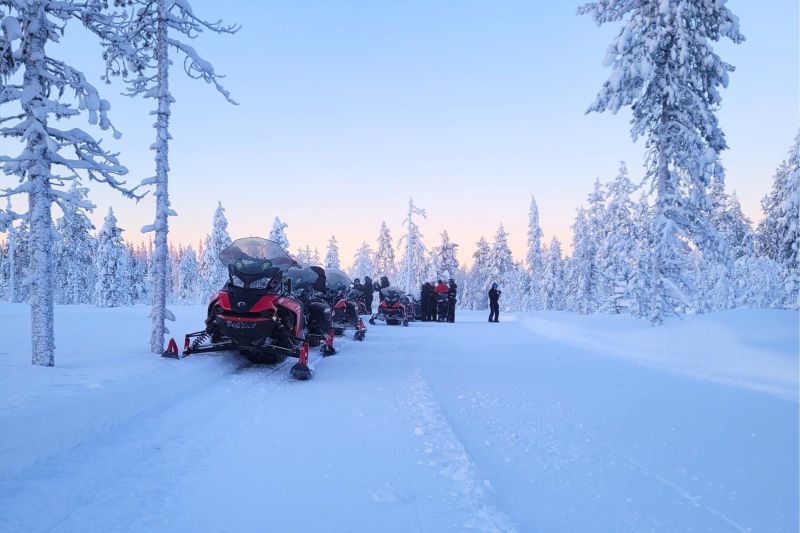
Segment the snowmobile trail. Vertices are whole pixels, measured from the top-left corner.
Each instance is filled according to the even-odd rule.
[[[522,320],[488,324],[484,313],[458,312],[455,324],[413,322],[409,327],[378,325],[369,328],[365,342],[337,337],[338,354],[325,359],[314,349],[310,361],[316,372],[310,382],[293,382],[287,375],[293,359],[275,367],[233,364],[236,356],[219,360],[147,361],[135,372],[137,391],[152,371],[154,388],[169,387],[170,378],[206,384],[186,389],[182,397],[160,394],[159,410],[145,397],[146,410],[134,411],[129,387],[117,392],[121,411],[141,413],[118,424],[110,406],[94,406],[91,388],[75,404],[65,403],[59,414],[75,406],[89,412],[69,420],[83,421],[93,413],[102,413],[104,431],[73,431],[59,453],[23,469],[0,468],[0,531],[114,532],[141,531],[333,532],[590,531],[797,531],[798,405],[775,395],[694,379],[583,348],[531,331]],[[16,457],[29,435],[0,433],[1,448]],[[80,374],[90,373],[97,358],[76,361]],[[102,398],[113,403],[115,388],[106,385]],[[45,411],[35,402],[28,415]],[[567,316],[548,314],[552,320],[573,320]],[[68,400],[83,390],[73,385]],[[77,447],[73,436],[84,435]],[[44,435],[59,435],[52,427]]]

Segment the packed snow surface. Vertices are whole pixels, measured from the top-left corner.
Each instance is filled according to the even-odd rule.
[[[371,326],[364,343],[340,339],[341,353],[324,360],[314,355],[315,377],[308,383],[288,379],[289,362],[273,367],[251,366],[236,353],[169,360],[148,354],[149,308],[56,307],[56,368],[30,366],[28,307],[0,303],[0,531],[105,531],[566,531],[798,531],[798,313],[789,311],[739,310],[669,321],[659,329],[623,316],[582,316],[553,312],[501,317],[500,324],[488,324],[483,313],[459,312],[456,324],[412,323],[409,327]],[[177,307],[173,333],[197,330],[203,322],[204,307]]]

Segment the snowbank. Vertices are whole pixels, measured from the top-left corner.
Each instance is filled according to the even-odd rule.
[[[631,320],[629,316],[619,315],[614,316],[602,315],[583,316],[570,313],[536,313],[519,317],[523,324],[537,334],[591,351],[626,359],[641,364],[701,379],[771,394],[798,402],[798,352],[800,348],[800,326],[797,312],[783,310],[741,309],[669,320],[660,327],[651,327],[647,321]]]
[[[149,307],[132,307],[103,309],[91,306],[56,306],[56,368],[32,366],[30,362],[30,315],[27,304],[4,304],[0,305],[0,323],[9,328],[0,345],[0,417],[3,427],[0,437],[0,478],[17,473],[36,463],[119,425],[137,416],[159,409],[235,370],[243,363],[236,358],[224,356],[185,359],[179,364],[148,353]],[[204,306],[175,308],[177,322],[169,325],[176,333],[198,330],[202,325]]]

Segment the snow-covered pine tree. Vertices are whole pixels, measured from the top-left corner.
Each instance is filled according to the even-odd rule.
[[[374,264],[376,277],[386,276],[391,279],[395,277],[397,268],[395,262],[395,256],[393,246],[393,241],[389,229],[384,221],[382,221],[377,240],[378,247],[374,257]]]
[[[567,262],[565,274],[565,303],[567,308],[575,311],[580,314],[588,314],[594,312],[595,308],[593,278],[595,254],[594,233],[589,225],[586,209],[579,208],[572,228],[573,232],[573,254]]]
[[[5,225],[6,229],[6,237],[5,258],[3,264],[4,279],[5,279],[4,295],[7,302],[14,303],[17,301],[16,296],[16,274],[17,234],[13,219],[10,198],[7,198],[7,207],[5,212],[0,212],[0,219],[4,219],[7,221],[0,220],[0,227]]]
[[[121,29],[117,26],[99,26],[105,39],[106,79],[121,75],[128,85],[127,95],[156,99],[156,109],[150,113],[155,115],[156,140],[151,148],[155,151],[156,175],[142,183],[155,185],[156,212],[154,223],[141,228],[143,233],[155,232],[155,242],[150,275],[154,284],[150,348],[153,353],[162,353],[166,333],[165,320],[175,319],[167,308],[168,217],[177,215],[170,205],[168,190],[169,159],[168,154],[170,108],[174,100],[169,89],[170,49],[183,58],[183,67],[188,76],[214,85],[218,92],[228,101],[235,104],[229,93],[220,83],[220,77],[211,63],[199,56],[195,48],[179,38],[193,39],[205,31],[221,34],[234,34],[239,28],[198,18],[188,0],[128,0],[124,4],[131,8],[127,24]]]
[[[447,231],[446,230],[441,233],[441,244],[431,250],[431,262],[436,278],[446,281],[451,278],[455,278],[459,271],[459,263],[457,257],[457,252],[458,244],[451,242]]]
[[[9,285],[8,273],[9,269],[9,249],[8,242],[0,242],[0,301],[10,302],[9,298],[10,294],[8,289]]]
[[[653,237],[652,232],[652,209],[646,193],[642,192],[638,201],[633,207],[633,226],[634,234],[630,277],[627,283],[626,292],[630,295],[628,305],[633,316],[643,318],[650,316],[650,309],[652,289],[652,277],[653,273],[652,262],[653,257],[652,248]]]
[[[327,248],[325,260],[324,264],[324,268],[328,269],[331,268],[337,269],[341,269],[341,263],[339,255],[338,243],[334,235],[332,235],[329,240]]]
[[[630,282],[632,275],[636,243],[636,233],[633,215],[634,207],[631,197],[635,187],[628,178],[627,168],[624,162],[620,162],[619,172],[614,180],[606,186],[606,206],[603,221],[596,233],[598,244],[596,263],[599,272],[601,288],[598,292],[603,297],[599,307],[603,312],[618,313],[629,307],[632,298]]]
[[[487,271],[487,277],[483,289],[487,293],[492,283],[496,282],[504,292],[504,296],[501,299],[501,306],[507,310],[511,310],[514,300],[518,295],[512,293],[516,279],[516,266],[514,262],[512,254],[507,241],[508,235],[501,223],[495,235],[495,237],[488,260]]]
[[[709,218],[722,239],[722,249],[732,267],[733,261],[745,255],[754,255],[754,235],[751,222],[743,213],[735,192],[731,196],[726,192],[724,182],[724,172],[720,163],[710,189],[710,200],[711,204]]]
[[[179,264],[179,273],[178,302],[182,304],[194,304],[198,303],[199,298],[198,296],[203,284],[200,277],[197,258],[193,248],[190,246],[184,249]]]
[[[225,215],[225,211],[220,202],[214,212],[211,231],[206,237],[205,244],[201,257],[200,272],[203,288],[203,299],[208,299],[213,294],[224,286],[228,279],[228,270],[219,260],[219,254],[230,245],[232,241],[227,230],[228,222]]]
[[[104,219],[104,223],[97,237],[97,248],[95,262],[97,273],[95,285],[95,304],[99,307],[115,307],[126,303],[125,289],[123,283],[122,265],[124,249],[121,235],[123,230],[117,226],[117,220],[111,207]]]
[[[288,225],[280,220],[280,218],[276,216],[274,219],[272,228],[269,234],[268,239],[278,243],[288,254],[289,250],[289,242],[285,232]]]
[[[545,258],[543,254],[542,247],[543,232],[540,225],[538,207],[534,196],[532,195],[530,204],[528,229],[527,238],[527,252],[526,256],[527,270],[526,274],[528,278],[527,284],[528,288],[524,301],[524,309],[527,311],[540,310],[544,309],[544,293],[542,285],[545,265]]]
[[[56,229],[60,237],[54,244],[56,301],[60,304],[81,304],[91,302],[96,267],[93,261],[93,248],[91,231],[96,229],[83,210],[71,204],[64,207],[63,216],[56,222]],[[72,183],[70,192],[75,198],[79,198],[83,203],[88,202],[88,189],[81,186],[77,180]]]
[[[352,278],[360,278],[363,282],[364,276],[372,276],[374,271],[373,260],[373,254],[370,245],[363,241],[354,256],[354,262],[350,274]]]
[[[546,303],[547,309],[556,310],[563,310],[566,306],[564,291],[565,284],[564,261],[562,257],[561,244],[557,237],[554,236],[549,246],[544,278],[544,288],[546,295]]]
[[[104,183],[130,197],[136,196],[134,190],[126,188],[117,177],[127,172],[114,155],[104,149],[91,134],[67,124],[70,118],[85,114],[89,123],[119,135],[108,119],[109,102],[101,99],[96,89],[80,71],[53,56],[54,44],[62,40],[65,33],[79,25],[97,34],[97,27],[118,28],[122,20],[105,10],[101,1],[66,2],[59,0],[0,0],[0,9],[3,13],[3,35],[0,39],[0,76],[3,80],[3,97],[0,104],[13,107],[0,115],[0,136],[20,142],[24,147],[18,156],[0,156],[4,173],[18,178],[17,184],[1,191],[0,197],[23,195],[27,197],[28,213],[21,215],[7,212],[0,219],[0,227],[15,218],[26,217],[30,226],[30,271],[26,285],[30,287],[32,324],[32,364],[53,366],[55,362],[53,303],[53,235],[52,206],[55,202],[61,209],[70,204],[85,207],[63,187],[80,175]]]
[[[708,204],[707,191],[714,165],[727,145],[714,113],[721,100],[719,87],[728,85],[728,74],[735,68],[722,61],[710,45],[724,36],[737,44],[745,39],[739,31],[738,19],[726,6],[725,0],[710,2],[702,0],[600,0],[588,3],[578,9],[578,14],[590,14],[598,24],[622,21],[622,27],[608,49],[604,65],[612,67],[612,73],[588,111],[616,111],[623,106],[631,106],[633,114],[631,132],[634,139],[646,135],[647,163],[646,180],[651,183],[655,191],[653,279],[650,312],[651,322],[658,324],[681,303],[685,302],[683,270],[688,260],[688,249],[682,239],[688,239],[705,251],[715,248],[716,233],[705,215]]]
[[[311,253],[310,246],[306,245],[305,247],[298,247],[294,258],[299,265],[304,266],[309,266]]]
[[[309,264],[312,266],[320,266],[322,265],[322,261],[319,252],[317,248],[315,248],[311,254],[309,258]]]
[[[800,304],[800,152],[800,131],[798,131],[794,144],[790,150],[787,159],[779,167],[775,175],[771,192],[761,201],[765,217],[758,227],[758,252],[775,260],[787,273],[785,289],[786,302],[789,307],[797,309]]]
[[[410,198],[408,212],[403,224],[408,232],[398,240],[398,247],[405,247],[405,253],[400,263],[397,275],[407,292],[413,291],[427,280],[430,263],[427,258],[427,250],[422,239],[423,236],[418,226],[413,219],[414,215],[419,215],[426,219],[426,211],[414,205],[412,197]]]
[[[467,272],[464,285],[461,289],[461,305],[467,309],[484,310],[488,308],[488,291],[484,288],[487,284],[489,259],[491,252],[491,247],[484,237],[481,237],[476,244],[476,249],[473,255],[473,263],[469,271]]]

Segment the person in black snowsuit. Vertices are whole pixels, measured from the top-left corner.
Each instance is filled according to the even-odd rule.
[[[384,298],[384,296],[381,290],[390,286],[390,283],[387,277],[388,276],[382,276],[380,279],[380,284],[378,289],[380,302],[383,302]]]
[[[499,322],[499,299],[502,292],[496,288],[498,287],[497,283],[492,283],[491,289],[489,290],[488,294],[490,305],[490,309],[489,322]]]
[[[457,298],[457,286],[453,278],[449,279],[448,292],[447,322],[454,323],[455,319],[455,310]]]
[[[372,312],[372,304],[374,292],[373,280],[369,276],[365,276],[363,286],[365,302],[366,310],[371,316]]]
[[[421,321],[429,321],[430,306],[430,302],[432,293],[432,288],[430,282],[425,282],[421,288],[421,308],[422,314]]]
[[[364,288],[359,278],[355,278],[353,282],[353,288],[362,292],[363,293],[364,292]]]

